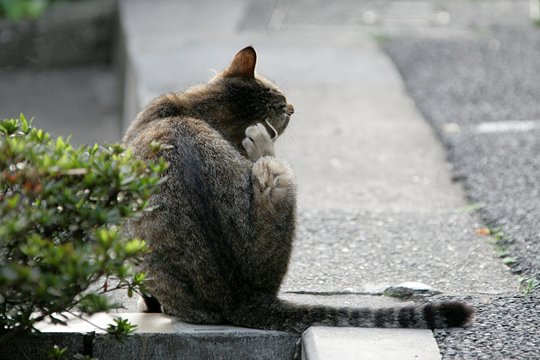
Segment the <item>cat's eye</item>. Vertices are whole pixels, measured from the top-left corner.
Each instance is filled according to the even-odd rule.
[[[286,105],[284,104],[277,104],[272,106],[272,110],[276,111],[277,112],[285,112],[286,110]]]

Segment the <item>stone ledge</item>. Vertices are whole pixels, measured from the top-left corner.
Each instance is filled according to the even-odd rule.
[[[102,359],[112,359],[116,358],[127,359],[184,359],[188,360],[207,359],[269,359],[293,359],[297,340],[297,336],[285,333],[247,331],[243,332],[227,331],[218,331],[202,333],[169,333],[139,334],[129,337],[125,342],[120,343],[110,336],[106,335],[97,335],[93,341],[93,356]]]
[[[40,323],[35,327],[43,333],[25,335],[14,339],[6,346],[0,347],[0,359],[6,360],[15,359],[47,359],[46,349],[51,349],[55,344],[61,347],[68,347],[68,357],[78,353],[100,359],[165,359],[181,359],[185,360],[208,359],[293,359],[299,339],[298,335],[284,332],[259,330],[219,325],[193,325],[180,322],[169,316],[161,314],[127,313],[110,314],[100,313],[88,318],[88,322],[70,316],[67,326]],[[103,331],[118,315],[137,325],[137,332],[121,343]]]
[[[170,316],[159,314],[131,313],[98,313],[84,321],[70,316],[66,326],[41,323],[36,327],[43,333],[25,335],[14,339],[0,349],[0,359],[47,359],[44,349],[50,349],[55,345],[68,348],[68,357],[77,354],[87,355],[100,359],[185,359],[189,360],[204,359],[294,359],[299,349],[300,335],[276,331],[268,331],[220,325],[195,325],[183,323]],[[358,359],[411,359],[440,360],[439,350],[430,330],[401,329],[351,328],[311,327],[303,334],[301,343],[303,360]],[[118,315],[137,325],[137,330],[135,334],[120,342],[103,331]]]

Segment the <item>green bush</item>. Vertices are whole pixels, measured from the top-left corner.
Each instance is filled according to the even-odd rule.
[[[149,197],[157,188],[166,165],[164,161],[152,165],[136,159],[120,145],[84,147],[74,147],[61,138],[53,139],[46,133],[29,125],[22,115],[19,119],[0,120],[0,343],[17,333],[32,329],[35,322],[47,319],[62,323],[64,319],[62,312],[80,312],[86,314],[118,308],[120,304],[110,304],[104,293],[118,289],[127,289],[129,297],[143,285],[144,274],[135,272],[133,265],[147,249],[144,241],[123,236],[122,227],[126,220],[134,217],[146,208]],[[119,335],[118,327],[111,327],[108,332]],[[100,289],[95,292],[87,291],[92,284]],[[121,324],[126,333],[131,329]]]
[[[4,17],[14,21],[22,19],[33,19],[38,17],[50,6],[55,2],[62,1],[67,1],[65,0],[0,0],[0,17]]]

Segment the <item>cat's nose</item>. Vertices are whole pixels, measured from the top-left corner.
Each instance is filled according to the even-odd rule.
[[[294,108],[292,104],[287,104],[286,112],[288,115],[292,115],[294,112]]]

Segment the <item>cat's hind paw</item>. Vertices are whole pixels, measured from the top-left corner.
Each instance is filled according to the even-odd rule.
[[[260,196],[267,197],[274,205],[284,200],[284,198],[290,197],[294,200],[295,187],[294,178],[292,171],[288,165],[274,158],[269,158],[265,157],[256,162],[253,166],[252,173],[252,180],[254,184],[254,189],[257,195]]]
[[[249,159],[255,162],[260,158],[264,156],[273,156],[275,155],[273,142],[269,134],[264,125],[259,123],[259,124],[254,125],[247,127],[245,133],[247,137],[243,139],[242,144],[247,153]]]

